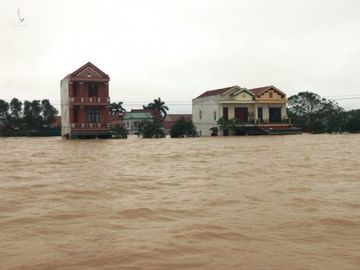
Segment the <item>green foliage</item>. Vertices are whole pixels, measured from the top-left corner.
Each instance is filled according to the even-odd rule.
[[[18,98],[13,98],[10,103],[10,115],[9,119],[10,123],[10,126],[17,127],[19,127],[21,124],[22,103],[22,102],[17,99]]]
[[[196,130],[194,125],[192,121],[190,120],[188,121],[184,118],[180,118],[179,120],[175,122],[175,124],[171,127],[170,131],[170,135],[172,138],[187,137],[192,137],[196,136]]]
[[[352,133],[359,133],[360,131],[360,109],[356,109],[358,110],[353,110],[348,112],[348,120],[345,127],[346,127],[347,130]]]
[[[110,104],[110,109],[111,115],[115,116],[124,114],[126,111],[123,107],[123,102],[120,102],[116,103],[114,102]]]
[[[0,99],[0,120],[6,121],[8,117],[9,103],[5,101]]]
[[[49,127],[52,122],[54,121],[55,117],[58,113],[58,110],[54,107],[53,107],[48,99],[45,99],[41,101],[41,110],[43,119],[42,119],[44,127]]]
[[[41,113],[42,110],[40,100],[33,100],[32,102],[28,101],[24,101],[24,115],[23,122],[26,129],[34,130],[37,129],[41,129],[43,125],[43,123]]]
[[[60,130],[50,129],[49,125],[53,122],[54,118],[58,113],[57,109],[51,105],[50,101],[46,99],[42,100],[25,101],[24,104],[14,97],[9,104],[1,99],[0,102],[0,119],[4,122],[5,120],[5,127],[1,129],[0,136],[52,136],[60,134]]]
[[[160,114],[161,118],[161,120],[164,120],[167,114],[167,112],[169,109],[165,104],[165,102],[161,101],[161,100],[160,96],[158,99],[154,99],[153,102],[148,104],[147,106],[143,106],[144,109],[147,109],[154,110]]]
[[[128,132],[126,128],[125,129],[122,125],[118,125],[114,127],[112,127],[112,133],[115,138],[120,139],[126,139],[128,135]]]
[[[235,120],[233,119],[227,119],[223,117],[222,117],[217,121],[219,122],[217,122],[220,128],[220,129],[224,130],[225,129],[233,129],[235,126]]]
[[[159,120],[149,121],[145,120],[140,123],[138,128],[139,132],[139,136],[140,135],[144,138],[161,138],[165,137],[165,134],[161,123]]]
[[[299,126],[314,133],[335,132],[340,132],[344,131],[346,120],[346,114],[343,108],[338,105],[335,101],[329,100],[322,98],[317,94],[312,92],[300,92],[296,95],[289,97],[288,109],[288,113],[294,125]]]

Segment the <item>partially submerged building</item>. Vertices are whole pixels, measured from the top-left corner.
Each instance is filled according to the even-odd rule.
[[[142,122],[147,121],[153,122],[154,120],[154,116],[149,112],[145,110],[134,110],[130,112],[126,112],[123,118],[123,120],[124,128],[127,129],[129,135],[139,135],[139,127]]]
[[[170,134],[170,130],[173,125],[179,120],[181,119],[185,119],[187,121],[192,121],[192,114],[167,114],[163,122],[163,126],[165,131],[165,134]]]
[[[274,86],[269,86],[251,89],[248,89],[236,86],[207,91],[196,98],[192,100],[192,108],[193,122],[200,136],[223,135],[254,135],[299,133],[299,129],[292,126],[288,117],[286,107],[287,101],[286,94]]]
[[[72,73],[66,76],[61,82],[61,105],[62,123],[61,136],[69,138],[107,138],[111,137],[109,118],[110,99],[109,96],[109,76],[94,65],[89,62],[84,65]]]

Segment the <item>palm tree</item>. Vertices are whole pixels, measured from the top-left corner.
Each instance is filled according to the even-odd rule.
[[[161,99],[159,96],[158,99],[154,99],[152,103],[150,103],[146,106],[143,106],[144,109],[149,109],[154,110],[160,114],[162,120],[164,120],[167,114],[167,112],[169,109],[165,104],[165,102],[161,101]]]
[[[114,102],[110,104],[110,109],[111,115],[116,116],[122,115],[127,111],[122,107],[123,103],[124,102],[120,102],[116,103]]]

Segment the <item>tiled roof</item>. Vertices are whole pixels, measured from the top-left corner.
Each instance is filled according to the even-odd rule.
[[[239,87],[235,85],[234,86],[218,89],[207,91],[202,94],[196,98],[220,95],[235,87]],[[285,94],[275,87],[271,85],[269,86],[261,87],[257,88],[249,89],[248,90],[257,96],[270,89],[274,89],[280,93],[285,95]]]
[[[166,117],[164,122],[163,123],[164,128],[166,129],[170,129],[176,122],[182,118],[186,119],[188,121],[192,121],[192,114],[168,114]]]
[[[126,113],[124,117],[124,120],[129,119],[151,119],[153,118],[151,114],[147,112],[129,112],[131,113]]]
[[[231,89],[236,86],[235,85],[233,86],[219,89],[211,90],[205,92],[196,98],[200,98],[204,97],[220,95]]]
[[[262,87],[251,89],[248,90],[252,92],[257,96],[263,92],[273,87],[274,86],[265,86],[267,87]]]

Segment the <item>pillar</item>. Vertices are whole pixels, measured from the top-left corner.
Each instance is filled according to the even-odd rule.
[[[79,115],[79,122],[80,124],[88,122],[86,120],[86,113],[85,108],[84,106],[80,106]]]
[[[79,97],[86,97],[85,88],[84,82],[79,82]]]
[[[70,106],[69,109],[69,118],[70,126],[74,121],[73,117],[74,115],[74,110],[73,106]]]
[[[68,91],[69,89],[68,95],[69,97],[73,97],[73,82],[70,81],[68,87]]]
[[[103,85],[103,93],[102,97],[106,97],[105,98],[109,97],[109,86],[108,82],[105,82]]]

